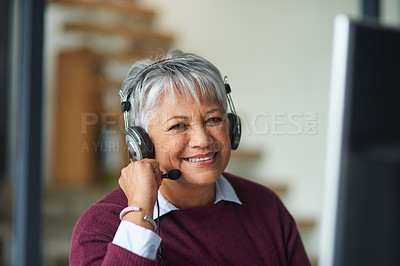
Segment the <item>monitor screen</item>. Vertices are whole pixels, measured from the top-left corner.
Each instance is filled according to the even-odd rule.
[[[400,239],[400,30],[386,27],[368,22],[358,22],[340,14],[335,20],[328,129],[325,186],[325,198],[322,222],[321,240],[320,265],[352,265],[399,265]]]

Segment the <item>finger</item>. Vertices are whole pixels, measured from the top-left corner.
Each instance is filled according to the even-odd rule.
[[[150,165],[154,175],[156,178],[161,177],[162,173],[160,169],[159,168],[159,164],[157,160],[153,159],[145,159],[141,161],[144,164],[148,164]]]
[[[159,170],[159,164],[157,160],[153,159],[145,159],[144,162],[149,163],[152,167],[154,173],[156,173],[156,170]]]

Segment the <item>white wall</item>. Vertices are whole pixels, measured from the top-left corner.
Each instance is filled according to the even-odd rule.
[[[260,163],[253,163],[247,168],[230,165],[228,170],[244,173],[251,178],[270,181],[287,181],[290,185],[290,192],[283,199],[289,210],[296,216],[309,216],[319,218],[322,206],[322,193],[325,157],[325,140],[333,23],[334,14],[343,13],[353,16],[359,15],[359,0],[287,0],[283,1],[261,0],[240,1],[236,0],[208,0],[198,1],[176,0],[147,0],[142,2],[151,6],[157,6],[159,13],[157,23],[163,28],[174,31],[177,37],[176,48],[199,54],[217,65],[223,75],[228,75],[236,108],[241,116],[244,124],[244,131],[240,149],[262,148],[264,156]],[[314,235],[312,243],[306,243],[309,254],[316,255],[318,248],[318,238]],[[316,114],[316,118],[309,118],[308,113]],[[312,132],[316,121],[316,133]]]

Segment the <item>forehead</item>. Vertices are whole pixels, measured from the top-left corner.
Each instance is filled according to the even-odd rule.
[[[156,107],[155,114],[161,117],[166,117],[176,115],[185,115],[190,116],[194,112],[206,112],[212,109],[220,109],[223,113],[223,108],[217,99],[207,96],[199,95],[198,100],[193,97],[188,97],[179,93],[179,92],[172,95],[169,92],[164,94],[161,98],[159,105]]]

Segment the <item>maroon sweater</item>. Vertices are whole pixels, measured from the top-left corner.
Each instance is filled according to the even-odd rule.
[[[243,205],[225,201],[200,207],[189,208],[171,212],[160,218],[160,235],[163,239],[161,245],[163,255],[167,265],[310,265],[297,229],[293,219],[276,195],[267,188],[231,174],[224,173],[236,192]],[[80,218],[75,227],[72,237],[70,257],[70,265],[162,265],[162,262],[150,260],[139,256],[117,245],[111,243],[120,222],[119,214],[122,209],[127,206],[127,200],[122,190],[118,188],[90,207]]]

